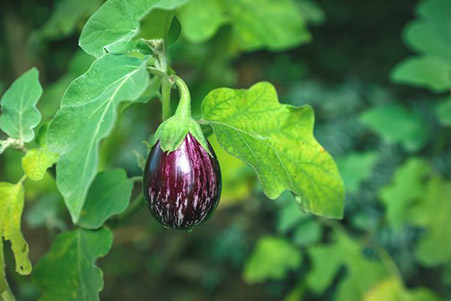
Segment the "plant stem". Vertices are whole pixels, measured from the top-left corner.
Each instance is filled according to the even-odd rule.
[[[189,89],[184,81],[178,76],[175,75],[171,76],[172,81],[173,80],[177,87],[179,91],[179,96],[180,100],[175,114],[181,117],[186,118],[191,118],[191,101]]]
[[[162,119],[163,121],[167,119],[171,116],[171,102],[170,104],[171,96],[171,89],[172,87],[170,82],[167,76],[162,76],[161,79],[161,91],[162,111]]]

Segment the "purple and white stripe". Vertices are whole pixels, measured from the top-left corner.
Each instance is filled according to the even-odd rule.
[[[152,215],[165,227],[176,229],[185,230],[197,225],[204,221],[212,212],[219,202],[221,190],[221,177],[219,164],[209,143],[208,145],[213,158],[207,152],[189,132],[180,147],[169,154],[161,150],[159,142],[154,146],[148,158],[144,174],[144,195]]]

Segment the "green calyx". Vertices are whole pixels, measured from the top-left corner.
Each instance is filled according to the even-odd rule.
[[[191,116],[191,100],[189,90],[184,81],[179,76],[172,76],[171,79],[173,80],[179,91],[180,99],[177,109],[174,115],[161,123],[151,141],[150,146],[153,147],[160,140],[160,148],[165,152],[171,152],[177,149],[182,143],[188,133],[192,135],[210,155],[212,155],[208,147],[207,141],[199,124]]]

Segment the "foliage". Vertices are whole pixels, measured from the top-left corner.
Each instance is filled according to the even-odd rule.
[[[451,248],[449,241],[451,147],[450,80],[450,8],[447,0],[420,0],[416,8],[416,19],[406,25],[402,40],[415,54],[408,53],[400,38],[401,28],[411,17],[413,2],[351,2],[341,6],[330,0],[253,0],[136,0],[81,1],[63,0],[1,3],[0,91],[2,95],[0,117],[0,294],[4,300],[38,300],[153,300],[234,300],[442,300],[450,297]],[[140,179],[148,150],[142,142],[169,136],[172,151],[188,131],[209,139],[220,163],[223,186],[219,208],[208,222],[188,234],[162,229],[143,208]],[[167,118],[182,110],[185,118]],[[177,83],[188,83],[186,94]],[[387,85],[387,79],[404,85]],[[343,218],[333,222],[323,217]]]

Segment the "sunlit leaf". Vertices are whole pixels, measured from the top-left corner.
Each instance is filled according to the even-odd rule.
[[[405,223],[409,206],[416,200],[424,195],[426,183],[426,177],[430,174],[431,169],[427,163],[420,159],[416,158],[413,158],[408,161],[395,172],[393,183],[392,183],[381,190],[380,194],[382,202],[385,203],[387,219],[390,225],[396,229],[398,229]]]
[[[400,105],[389,105],[372,108],[363,113],[360,120],[389,143],[401,143],[408,151],[415,151],[419,149],[427,142],[429,130],[425,125],[422,118]]]
[[[88,189],[95,176],[98,163],[98,150],[100,141],[109,134],[113,126],[116,115],[117,108],[122,101],[133,101],[139,98],[146,88],[148,83],[148,75],[145,68],[147,63],[138,59],[124,56],[106,55],[96,61],[86,73],[72,82],[65,94],[59,110],[49,126],[47,136],[49,149],[60,154],[60,158],[57,167],[57,185],[64,198],[73,220],[76,224],[83,207]]]
[[[13,184],[1,182],[0,185],[0,234],[2,234],[4,240],[10,241],[12,250],[13,251],[16,263],[16,272],[23,275],[29,275],[32,269],[31,263],[28,257],[29,249],[28,245],[23,236],[21,230],[21,219],[24,203],[24,191],[21,181],[17,184]]]
[[[359,188],[361,183],[367,179],[371,174],[372,169],[375,163],[376,163],[377,155],[376,153],[353,153],[337,159],[337,163],[340,173],[342,176],[346,189],[347,193],[356,193]]]
[[[34,181],[40,181],[43,177],[48,168],[58,161],[58,154],[50,151],[46,148],[42,148],[38,149],[30,149],[22,159],[22,166],[24,171],[28,178]]]
[[[3,234],[2,232],[3,230],[0,224],[0,297],[5,301],[15,300],[15,299],[10,289],[7,281],[5,275],[5,266],[3,248],[3,240],[2,238]]]
[[[249,196],[256,182],[255,175],[250,167],[245,164],[244,162],[229,154],[219,146],[219,144],[215,135],[212,135],[208,138],[214,150],[221,167],[222,189],[220,206],[225,206],[233,204],[240,201],[246,200]]]
[[[97,57],[102,56],[105,52],[116,53],[124,53],[134,48],[135,42],[132,40],[139,35],[140,29],[140,20],[144,19],[146,16],[156,9],[171,11],[187,2],[189,0],[137,0],[133,1],[121,0],[109,0],[100,7],[91,17],[87,22],[81,34],[79,43],[85,52]],[[153,27],[161,28],[168,24],[153,24]],[[156,38],[153,31],[150,38]],[[166,20],[165,17],[160,20]]]
[[[416,254],[420,262],[427,266],[437,266],[451,261],[451,230],[449,226],[451,207],[451,182],[448,182],[436,176],[428,182],[427,190],[424,196],[411,210],[409,219],[411,223],[421,226],[425,228],[425,232],[418,244],[416,250]]]
[[[215,34],[218,29],[226,20],[220,1],[216,0],[192,0],[178,10],[178,16],[182,26],[182,31],[185,38],[194,43],[208,40]]]
[[[267,280],[280,280],[284,278],[287,273],[297,268],[301,265],[302,259],[300,251],[293,247],[289,242],[282,238],[273,237],[264,237],[259,240],[251,256],[247,262],[244,269],[244,278],[246,282],[251,283],[261,282]]]
[[[89,190],[80,218],[79,225],[85,228],[94,229],[101,227],[106,220],[113,215],[121,213],[126,209],[129,203],[133,186],[133,181],[128,178],[124,170],[116,169],[117,170],[106,171],[98,173]]]
[[[390,277],[385,279],[379,283],[366,293],[364,297],[364,301],[382,301],[380,300],[393,301],[437,301],[441,300],[437,295],[428,289],[424,288],[407,289],[403,285],[396,277]]]
[[[3,95],[0,101],[1,106],[0,123],[0,128],[11,137],[19,140],[23,142],[28,142],[32,141],[34,137],[34,133],[33,129],[38,125],[41,119],[41,115],[35,106],[42,93],[42,89],[38,77],[38,71],[35,67],[20,76]]]
[[[319,215],[336,218],[341,218],[343,214],[344,196],[344,187],[336,166],[332,158],[313,137],[313,110],[308,106],[297,107],[280,104],[275,89],[271,84],[264,82],[253,86],[248,90],[235,90],[224,88],[214,90],[207,95],[202,104],[202,112],[204,120],[211,124],[221,146],[229,153],[241,159],[253,167],[257,174],[267,196],[273,199],[277,198],[283,191],[290,190],[300,196],[302,206],[306,210]]]
[[[78,229],[78,230],[67,232],[63,232],[56,237],[48,254],[41,258],[35,268],[33,275],[33,279],[36,283],[43,293],[40,300],[99,300],[98,294],[103,288],[103,276],[102,272],[95,264],[97,258],[105,256],[109,251],[112,245],[113,237],[112,233],[108,230],[104,229],[93,231]]]
[[[346,269],[346,273],[340,281],[337,288],[336,300],[340,301],[357,300],[361,300],[365,293],[376,284],[383,279],[388,276],[388,272],[381,262],[367,258],[363,252],[363,246],[349,237],[345,234],[340,232],[336,232],[334,241],[330,244],[317,246],[309,248],[308,252],[312,260],[313,267],[307,277],[307,281],[310,288],[319,295],[331,285],[340,267],[344,266]]]

